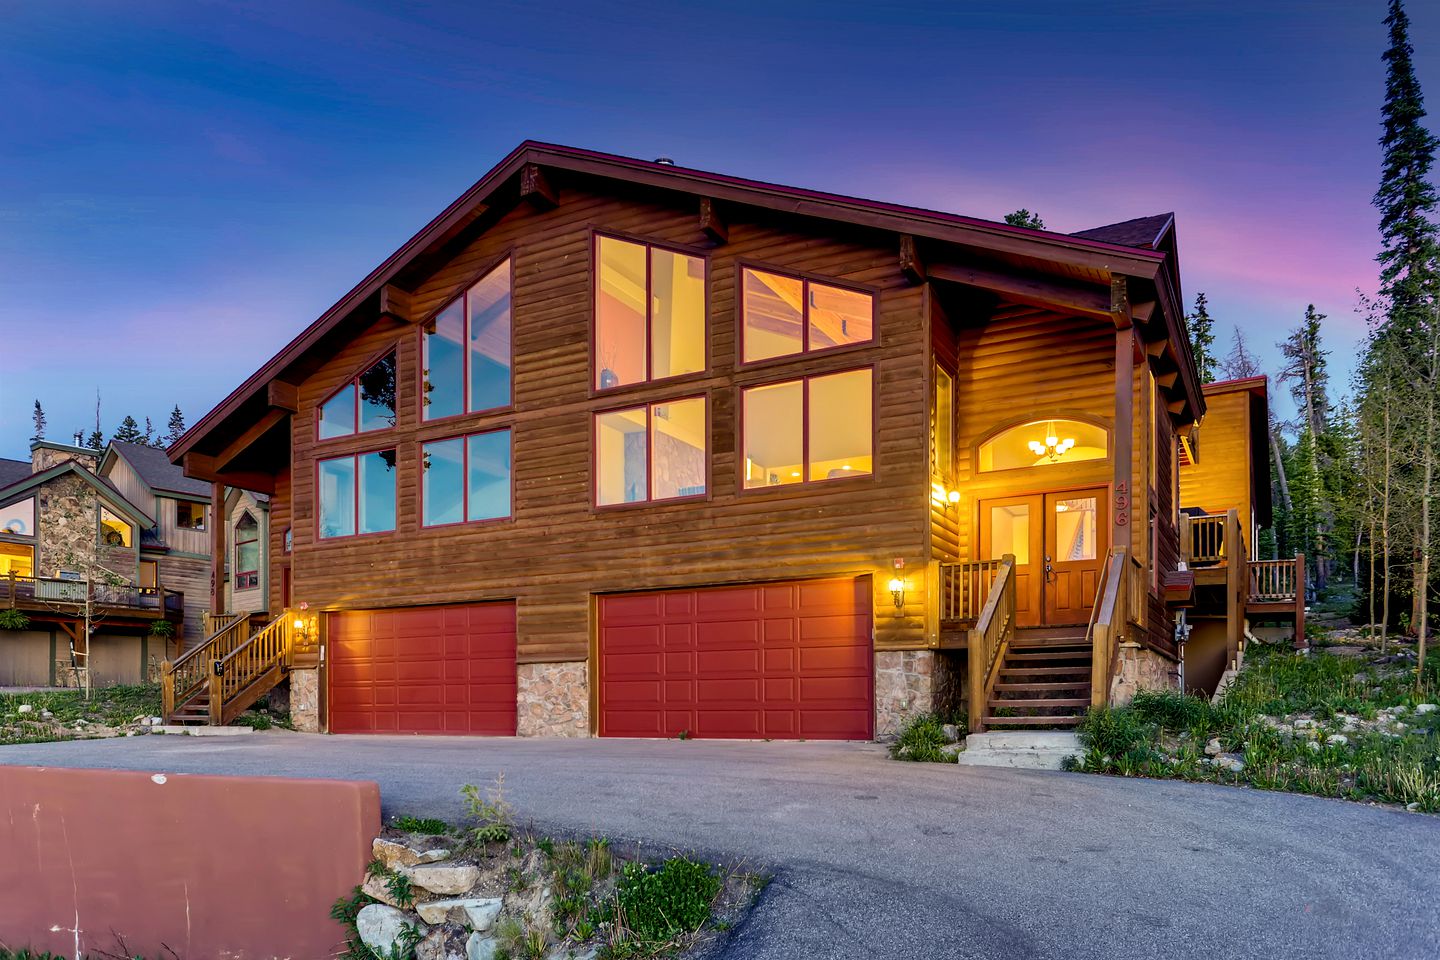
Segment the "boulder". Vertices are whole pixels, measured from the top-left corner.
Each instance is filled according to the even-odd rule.
[[[1440,706],[1434,703],[1422,703],[1415,706],[1415,714],[1420,715],[1435,712]]]
[[[478,880],[480,875],[479,869],[473,865],[453,864],[421,864],[401,868],[400,872],[404,873],[414,885],[434,894],[451,895],[467,893]]]
[[[16,709],[18,713],[23,714],[33,712],[34,707],[30,704],[19,704]]]
[[[377,838],[372,845],[372,855],[380,860],[390,869],[437,862],[447,859],[452,851],[442,849],[416,850],[403,843]]]
[[[390,956],[400,953],[397,944],[408,929],[413,928],[422,935],[428,933],[428,927],[422,922],[396,908],[383,904],[370,904],[361,909],[356,918],[357,932],[365,945],[381,956]]]
[[[1224,750],[1223,746],[1218,738],[1213,738],[1205,745],[1205,752],[1207,756],[1216,756],[1222,754]]]
[[[1215,766],[1232,773],[1238,773],[1244,770],[1245,763],[1241,755],[1230,753],[1218,755],[1213,761]]]
[[[1342,734],[1333,734],[1326,737],[1325,744],[1332,746],[1346,746],[1349,742],[1349,738]]]
[[[384,904],[394,907],[400,906],[385,885],[386,877],[377,875],[368,875],[360,888],[363,893]]]
[[[494,938],[477,933],[472,933],[466,941],[466,960],[493,960],[497,951],[497,942]]]
[[[436,900],[416,905],[416,909],[421,919],[429,923],[436,924],[451,920],[465,924],[475,931],[484,933],[492,927],[502,908],[503,902],[502,898],[461,898]]]

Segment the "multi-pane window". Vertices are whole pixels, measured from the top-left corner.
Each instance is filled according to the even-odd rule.
[[[953,476],[954,460],[954,378],[948,371],[937,365],[935,371],[933,473],[948,480]]]
[[[396,523],[396,454],[394,450],[385,450],[323,460],[318,463],[319,537],[323,539],[394,531]]]
[[[742,269],[742,361],[746,363],[868,342],[874,338],[874,297],[870,293],[747,267]]]
[[[244,511],[235,526],[235,568],[234,585],[235,589],[248,589],[257,587],[259,582],[259,568],[260,552],[258,523],[248,511]]]
[[[106,508],[101,506],[99,517],[99,538],[101,543],[108,546],[127,547],[133,546],[133,526]]]
[[[424,325],[422,341],[422,417],[429,420],[508,407],[511,402],[511,331],[512,261],[508,257],[477,281]]]
[[[744,487],[757,488],[866,475],[873,471],[873,400],[872,369],[866,368],[748,388],[743,391]]]
[[[201,531],[205,530],[205,504],[193,501],[185,501],[181,500],[175,502],[177,528]]]
[[[342,386],[319,406],[318,438],[324,440],[395,427],[396,419],[396,353],[392,350]]]
[[[598,506],[705,496],[707,489],[708,433],[706,399],[693,397],[598,413],[595,418],[595,498]]]
[[[704,371],[706,364],[705,322],[706,314],[706,282],[704,259],[647,244],[605,236],[596,236],[595,271],[594,387],[601,390]]]
[[[511,517],[511,432],[507,429],[429,442],[423,445],[421,457],[422,481],[422,523],[427,527]]]

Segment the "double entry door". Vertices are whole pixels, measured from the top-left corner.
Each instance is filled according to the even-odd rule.
[[[980,501],[980,548],[982,559],[998,559],[1008,553],[1016,557],[1016,624],[1023,627],[1062,626],[1088,623],[1108,545],[1106,541],[1109,527],[1105,488],[1089,489],[990,499]]]

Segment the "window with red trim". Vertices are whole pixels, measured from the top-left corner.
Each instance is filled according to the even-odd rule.
[[[743,362],[747,363],[868,342],[874,340],[874,296],[866,292],[794,276],[746,267],[742,269],[741,294]]]
[[[396,524],[396,451],[391,449],[322,460],[318,464],[319,538],[326,539],[393,531]]]
[[[320,405],[318,420],[318,439],[324,440],[393,428],[396,422],[396,352],[392,350],[342,386]]]
[[[257,587],[259,582],[259,563],[260,557],[258,523],[248,510],[243,512],[235,526],[235,568],[234,589],[248,589]]]
[[[422,524],[427,527],[506,518],[511,517],[511,431],[506,429],[428,442],[422,446]]]
[[[595,241],[594,386],[601,390],[700,372],[706,368],[706,277],[704,259],[645,243],[598,235]]]
[[[598,506],[699,497],[707,493],[708,435],[707,408],[705,397],[692,397],[596,413],[595,418],[595,501]]]
[[[422,340],[422,417],[426,421],[508,407],[511,402],[511,285],[512,262],[507,257],[424,324]]]
[[[746,388],[742,391],[744,467],[744,487],[749,489],[868,475],[873,470],[873,371],[867,368]]]

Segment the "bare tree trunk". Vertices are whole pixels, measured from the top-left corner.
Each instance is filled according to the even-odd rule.
[[[1392,444],[1393,434],[1391,422],[1391,389],[1387,382],[1383,402],[1384,428],[1383,436],[1384,464],[1382,480],[1381,532],[1382,536],[1381,562],[1382,568],[1382,610],[1381,615],[1382,653],[1388,653],[1388,631],[1391,589],[1391,542],[1390,529],[1393,455]]]

